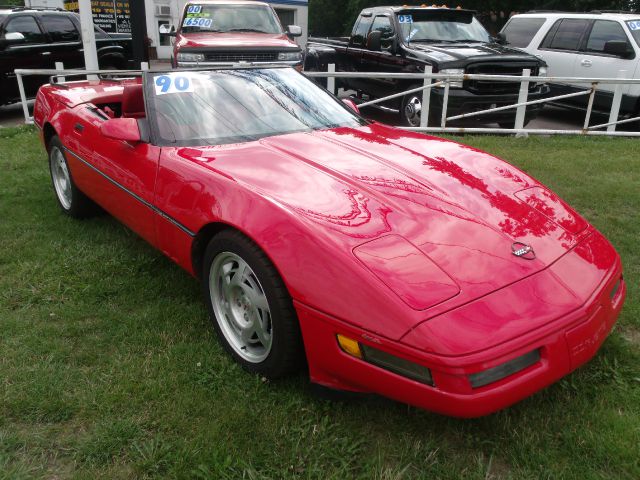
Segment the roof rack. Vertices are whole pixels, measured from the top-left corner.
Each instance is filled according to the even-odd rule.
[[[7,9],[15,12],[20,11],[60,11],[67,12],[68,10],[62,8],[56,7],[31,7],[12,5],[0,5],[0,9]]]
[[[544,13],[576,14],[584,14],[588,13],[593,14],[635,14],[639,12],[635,11],[613,10],[592,10],[588,12],[578,12],[562,10],[530,10],[525,13],[537,14]]]
[[[593,10],[589,13],[602,14],[634,14],[638,12],[632,10],[628,11],[622,10]]]

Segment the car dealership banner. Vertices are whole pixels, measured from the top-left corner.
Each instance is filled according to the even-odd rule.
[[[110,33],[131,33],[130,13],[129,0],[91,0],[92,7],[93,19],[95,25]],[[73,1],[65,0],[65,9],[77,12],[79,11],[78,1]]]

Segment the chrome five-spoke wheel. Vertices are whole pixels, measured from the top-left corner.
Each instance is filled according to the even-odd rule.
[[[60,203],[65,210],[69,210],[72,205],[72,191],[71,180],[66,161],[62,152],[58,146],[52,146],[50,153],[50,165],[53,184],[57,197]]]
[[[202,267],[203,292],[214,328],[223,347],[244,369],[271,379],[283,377],[300,369],[305,364],[300,328],[292,299],[278,271],[263,250],[254,242],[242,233],[229,228],[218,233],[210,239],[204,252]]]
[[[251,267],[237,254],[226,251],[218,254],[211,265],[209,276],[209,285],[211,300],[218,325],[229,344],[240,357],[248,362],[259,363],[266,359],[270,352],[273,341],[273,332],[269,304],[261,284]]]

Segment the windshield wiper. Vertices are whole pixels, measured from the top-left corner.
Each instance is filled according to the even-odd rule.
[[[233,28],[235,29],[230,29],[226,31],[229,32],[246,32],[265,33],[269,33],[263,30],[248,28]]]
[[[412,44],[413,43],[422,43],[420,42],[429,43],[452,43],[456,42],[451,40],[435,39],[411,39]]]

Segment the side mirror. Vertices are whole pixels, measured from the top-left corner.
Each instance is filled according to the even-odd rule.
[[[137,143],[141,141],[141,132],[136,118],[113,118],[102,123],[100,127],[100,131],[103,136],[107,138],[129,142],[133,143]]]
[[[25,36],[22,33],[18,32],[8,32],[10,33],[6,33],[3,39],[5,44],[12,44],[25,42],[26,40]]]
[[[603,49],[604,53],[617,56],[623,58],[627,58],[634,54],[632,47],[626,41],[616,40],[612,40],[606,42]]]
[[[360,114],[360,111],[357,105],[353,100],[346,98],[342,100],[342,102],[357,114]]]
[[[496,36],[496,42],[501,45],[507,45],[508,43],[506,36],[503,32],[499,32]]]
[[[286,31],[287,29],[287,35],[290,37],[298,37],[302,36],[302,29],[300,26],[292,25],[288,25]]]
[[[372,31],[367,37],[367,41],[366,45],[369,50],[374,51],[381,51],[381,35],[382,35],[380,31]]]

